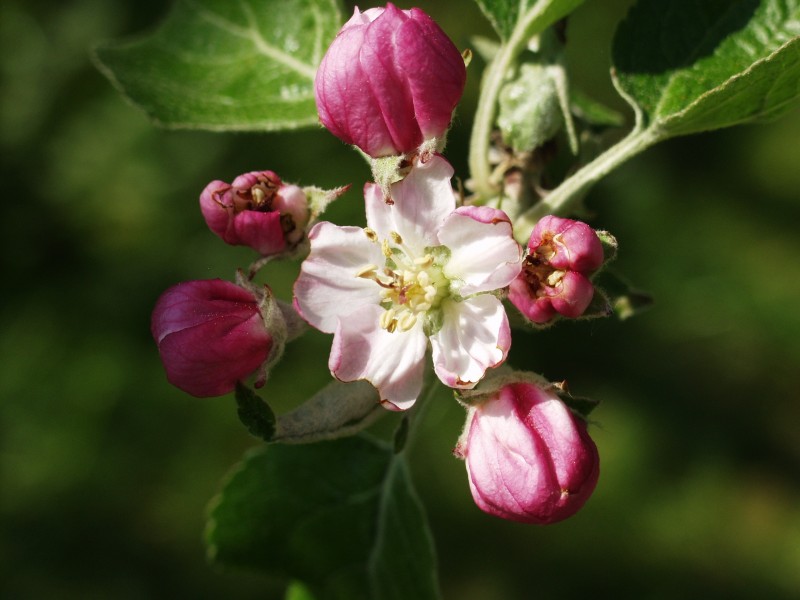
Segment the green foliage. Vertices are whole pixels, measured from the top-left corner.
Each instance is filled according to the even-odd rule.
[[[795,105],[800,92],[800,4],[797,0],[705,0],[640,0],[620,26],[614,41],[613,58],[618,84],[633,105],[642,111],[645,125],[656,128],[666,136],[681,135],[776,117]]]
[[[519,22],[525,21],[527,16],[534,12],[543,14],[546,21],[539,30],[567,15],[580,5],[584,0],[526,0],[475,0],[502,39],[508,39]]]
[[[123,93],[158,123],[165,126],[217,130],[281,130],[313,125],[318,121],[312,86],[316,69],[329,43],[333,39],[343,20],[337,0],[243,0],[236,2],[221,0],[179,0],[171,13],[154,32],[135,41],[107,43],[96,48],[96,59],[100,68]]]
[[[270,440],[274,437],[276,423],[275,416],[271,408],[252,390],[240,382],[237,382],[235,390],[235,396],[237,404],[237,412],[241,422],[245,425],[251,435],[266,440]]]
[[[301,446],[266,446],[251,452],[230,478],[212,507],[207,532],[210,559],[221,565],[248,567],[263,570],[274,576],[292,578],[304,582],[317,600],[399,599],[412,598],[424,600],[438,598],[432,544],[424,513],[411,485],[402,455],[395,455],[388,446],[360,436]]]

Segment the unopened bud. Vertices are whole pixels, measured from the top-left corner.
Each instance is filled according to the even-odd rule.
[[[418,149],[424,142],[443,138],[449,127],[453,111],[463,92],[466,76],[464,59],[447,36],[431,18],[420,9],[401,10],[389,2],[385,8],[374,8],[361,12],[356,8],[352,17],[343,27],[329,48],[318,69],[315,82],[317,107],[322,124],[346,143],[355,145],[373,158],[409,153]]]
[[[167,289],[158,300],[152,314],[151,331],[158,346],[168,381],[185,392],[197,397],[220,396],[233,390],[237,382],[256,372],[268,359],[273,347],[273,340],[263,321],[258,301],[252,292],[227,281],[216,279],[184,282]]]
[[[478,507],[488,513],[505,519],[534,524],[547,524],[560,521],[576,513],[592,494],[599,476],[599,458],[596,446],[587,433],[585,423],[573,414],[552,390],[545,386],[523,381],[504,385],[487,399],[470,407],[465,427],[456,450],[458,456],[465,459],[471,492]]]

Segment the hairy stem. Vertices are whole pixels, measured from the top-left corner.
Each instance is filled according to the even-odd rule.
[[[508,40],[500,46],[497,54],[485,70],[481,87],[481,91],[471,137],[469,157],[470,174],[474,184],[475,193],[482,199],[487,199],[497,193],[496,186],[491,180],[491,169],[488,156],[490,147],[490,139],[497,111],[497,102],[499,94],[509,72],[531,38],[544,29],[546,12],[551,3],[544,1],[540,1],[518,21]]]
[[[537,221],[545,215],[566,215],[592,185],[629,159],[662,140],[664,136],[655,127],[645,128],[636,127],[627,136],[569,177],[536,204],[516,219],[514,229],[515,238],[521,243],[525,243]]]

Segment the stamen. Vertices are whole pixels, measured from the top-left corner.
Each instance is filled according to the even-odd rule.
[[[416,264],[422,267],[427,267],[433,265],[433,255],[427,254],[423,257],[419,257],[414,260],[415,264]]]
[[[253,197],[255,206],[258,207],[262,206],[266,195],[264,190],[260,187],[254,185],[251,189],[251,193]]]
[[[390,308],[383,313],[380,318],[380,326],[384,329],[388,329],[391,323],[394,319],[395,312],[393,308]]]
[[[382,242],[382,251],[384,255],[389,259],[392,255],[391,248],[390,248],[388,240],[384,239]]]
[[[392,231],[391,233],[390,231],[390,236],[393,242],[398,245],[403,245],[403,240],[399,233]]]
[[[392,319],[391,321],[386,328],[386,329],[389,333],[393,333],[394,332],[396,328],[398,323],[397,319]]]
[[[370,228],[369,229],[368,227],[363,230],[368,239],[373,242],[377,242],[378,241],[378,237],[376,232]]]
[[[377,269],[377,265],[369,264],[364,266],[356,272],[356,278],[364,278],[371,279],[375,277],[375,272]]]
[[[402,331],[409,331],[415,325],[417,321],[417,317],[414,313],[410,312],[405,313],[400,320],[400,327]]]

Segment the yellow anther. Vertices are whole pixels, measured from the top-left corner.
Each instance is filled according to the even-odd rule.
[[[372,229],[367,227],[363,230],[368,239],[373,242],[377,242],[378,238],[377,233],[373,230]]]
[[[391,321],[386,328],[386,329],[389,333],[393,333],[394,332],[396,328],[398,323],[397,319],[392,319]]]
[[[390,248],[388,240],[383,239],[382,244],[382,251],[384,255],[389,259],[392,255],[391,248]]]
[[[399,233],[392,231],[391,233],[390,231],[390,236],[393,242],[398,245],[402,245],[403,244],[403,240]]]
[[[400,320],[399,324],[402,331],[408,331],[417,323],[417,318],[415,314],[411,312],[406,312]]]
[[[394,309],[388,309],[381,315],[380,320],[380,326],[384,329],[388,329],[391,323],[394,319],[395,312]]]

